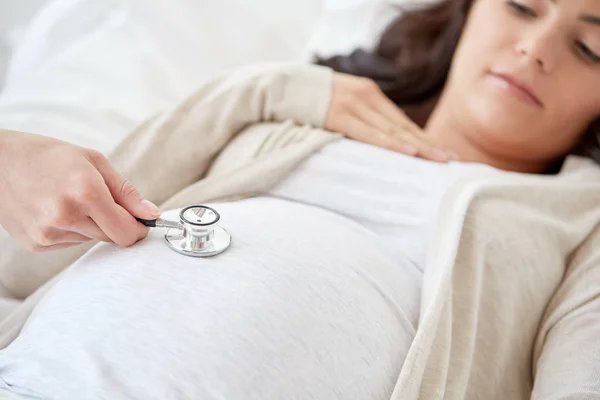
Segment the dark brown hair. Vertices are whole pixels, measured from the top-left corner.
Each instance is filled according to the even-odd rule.
[[[318,64],[328,66],[337,71],[373,79],[387,96],[400,107],[404,109],[409,117],[422,126],[428,118],[447,80],[453,57],[471,7],[475,0],[442,0],[433,4],[402,10],[399,16],[385,29],[374,51],[370,52],[359,49],[348,55],[315,60]],[[574,149],[573,153],[588,156],[600,163],[600,146],[597,135],[600,130],[600,120],[592,125],[580,144]]]

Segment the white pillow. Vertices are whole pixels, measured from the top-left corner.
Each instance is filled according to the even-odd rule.
[[[268,60],[305,60],[306,45],[317,23],[322,0],[306,0],[295,2],[275,0],[236,0],[218,1],[176,0],[56,0],[49,3],[34,19],[11,63],[4,92],[0,95],[0,127],[39,133],[108,152],[132,129],[151,114],[174,105],[212,75],[243,64]]]
[[[0,91],[2,87],[4,79],[5,71],[10,55],[10,47],[7,40],[2,36],[0,36]]]
[[[379,38],[385,29],[400,13],[400,7],[413,7],[435,2],[440,0],[324,0],[324,9],[315,33],[309,42],[308,49],[313,55],[324,57],[347,54],[357,49],[372,50],[377,44]]]
[[[0,127],[38,133],[69,141],[79,145],[107,151],[138,121],[160,106],[155,87],[146,82],[164,79],[162,69],[158,67],[154,57],[141,40],[139,32],[129,19],[123,3],[116,0],[59,0],[50,3],[35,17],[13,56],[0,99]]]
[[[23,30],[33,16],[46,0],[21,0],[17,1],[11,0],[0,0],[0,89],[2,87],[5,71],[7,65],[13,48],[18,41]]]

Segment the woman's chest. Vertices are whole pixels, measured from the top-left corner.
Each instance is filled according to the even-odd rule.
[[[405,255],[420,267],[424,262],[430,235],[433,229],[447,188],[477,166],[460,164],[443,164],[415,158],[349,140],[340,140],[329,145],[308,159],[280,184],[269,191],[268,195],[319,207],[346,217],[378,236],[380,241],[396,256]]]

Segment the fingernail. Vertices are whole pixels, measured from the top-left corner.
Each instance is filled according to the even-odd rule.
[[[411,155],[414,155],[418,153],[418,150],[416,146],[409,144],[403,144],[402,147],[405,152]]]
[[[433,152],[434,157],[439,160],[442,161],[447,161],[448,159],[448,155],[445,151],[438,149],[434,149]]]
[[[144,199],[142,202],[144,209],[153,215],[160,216],[161,212],[159,208],[153,203],[149,201]]]
[[[447,154],[450,159],[454,161],[458,161],[459,159],[458,154],[452,151],[447,151]]]

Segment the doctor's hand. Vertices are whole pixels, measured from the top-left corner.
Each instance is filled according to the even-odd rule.
[[[330,131],[340,133],[352,139],[406,154],[435,161],[446,162],[457,158],[455,154],[435,146],[427,140],[422,129],[417,125],[383,93],[375,82],[367,78],[336,72],[333,79],[332,99],[326,118],[324,128]]]
[[[94,239],[129,246],[147,235],[148,229],[136,220],[134,216],[146,219],[156,219],[160,214],[158,208],[143,199],[139,192],[116,171],[102,154],[51,138],[25,133],[0,130],[0,224],[16,239],[32,251],[43,251],[64,248]]]

